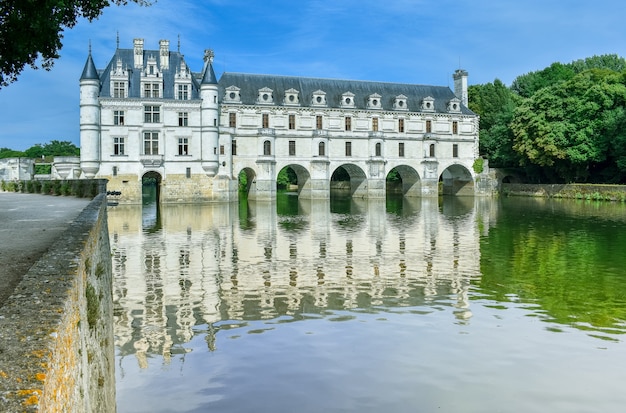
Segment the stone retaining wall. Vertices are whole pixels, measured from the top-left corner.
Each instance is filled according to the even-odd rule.
[[[626,201],[626,185],[620,185],[582,184],[551,184],[553,185],[501,183],[500,195],[511,196],[519,196],[542,197],[579,199],[594,200],[619,201],[623,202]]]
[[[13,294],[0,310],[0,412],[115,412],[115,391],[111,261],[106,210],[106,194],[99,194],[81,213],[55,245],[29,270]]]

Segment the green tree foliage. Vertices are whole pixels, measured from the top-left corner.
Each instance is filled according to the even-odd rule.
[[[551,86],[570,80],[577,74],[590,69],[605,69],[620,72],[626,69],[626,60],[618,55],[613,54],[609,55],[594,56],[589,58],[577,60],[568,64],[554,63],[545,69],[519,76],[513,82],[510,89],[522,97],[529,98],[540,89]]]
[[[539,90],[517,108],[514,118],[510,125],[514,138],[513,149],[521,155],[523,164],[533,164],[543,168],[545,177],[553,181],[578,182],[596,181],[621,182],[626,175],[626,170],[619,167],[626,163],[624,148],[626,144],[626,116],[624,108],[626,104],[626,83],[624,74],[605,69],[591,69],[582,72],[567,80]]]
[[[513,136],[509,126],[515,110],[521,99],[497,78],[493,83],[489,83],[482,85],[473,85],[469,87],[469,108],[480,115],[479,150],[480,154],[489,158],[491,167],[519,166],[519,155],[513,151]]]
[[[626,182],[626,143],[622,131],[626,129],[623,91],[625,83],[626,60],[616,55],[602,55],[579,60],[567,64],[555,63],[542,70],[519,76],[509,89],[497,79],[492,83],[469,86],[469,107],[481,116],[480,125],[480,154],[490,159],[490,165],[496,167],[508,167],[523,166],[530,181],[539,182]]]
[[[22,152],[23,151],[17,151],[7,148],[0,148],[0,159],[14,157],[24,157],[36,159],[48,158],[51,162],[53,156],[80,156],[80,149],[75,145],[69,141],[53,140],[45,144],[36,144]]]
[[[13,150],[9,148],[0,148],[0,159],[10,158],[25,157],[24,152],[18,151]]]
[[[21,0],[1,0],[0,5],[0,74],[0,88],[16,80],[26,65],[36,69],[40,67],[49,70],[59,56],[58,52],[61,48],[64,28],[73,28],[79,18],[85,18],[90,21],[100,16],[104,8],[112,4],[123,5],[133,2],[142,5],[150,5],[150,0],[51,0],[43,1]]]
[[[297,176],[294,170],[290,167],[286,167],[281,170],[277,176],[277,187],[281,189],[285,189],[291,184],[297,184]]]

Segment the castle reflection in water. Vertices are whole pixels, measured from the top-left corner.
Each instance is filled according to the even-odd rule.
[[[275,203],[246,203],[122,206],[110,208],[108,216],[113,256],[116,347],[119,356],[135,355],[141,367],[147,367],[147,357],[161,355],[167,364],[173,354],[186,352],[185,345],[196,334],[206,334],[208,349],[216,349],[215,333],[234,323],[283,317],[293,321],[311,316],[322,317],[334,311],[355,311],[384,312],[402,308],[414,311],[434,311],[438,305],[452,308],[453,322],[468,322],[471,312],[468,294],[471,280],[480,275],[479,233],[494,221],[489,201],[476,198],[369,200],[298,200],[294,197],[285,197]]]

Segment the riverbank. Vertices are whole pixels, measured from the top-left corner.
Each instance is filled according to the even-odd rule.
[[[588,184],[524,184],[502,183],[500,189],[500,195],[505,196],[518,196],[533,197],[556,198],[577,199],[620,202],[626,202],[626,185]]]

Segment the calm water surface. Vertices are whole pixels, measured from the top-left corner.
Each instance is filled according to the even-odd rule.
[[[118,412],[622,412],[626,410],[626,206],[606,203],[537,200],[521,198],[494,200],[460,198],[372,201],[300,201],[294,196],[282,196],[274,203],[112,207],[108,215],[113,253]]]

